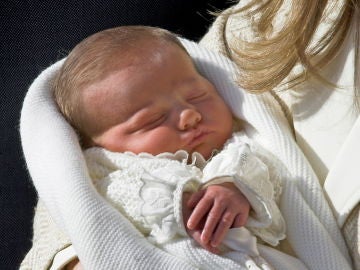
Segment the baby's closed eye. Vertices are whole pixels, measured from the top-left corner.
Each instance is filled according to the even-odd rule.
[[[208,93],[205,91],[200,91],[200,92],[190,95],[187,99],[188,102],[195,103],[200,102],[204,100],[208,97]]]
[[[162,114],[157,116],[156,116],[149,119],[143,124],[142,128],[145,129],[151,129],[156,127],[160,125],[167,120],[167,116],[166,114]]]
[[[128,127],[129,133],[134,133],[139,131],[143,131],[150,130],[160,125],[167,120],[167,113],[162,110],[160,111],[149,110],[148,108],[145,108],[140,111],[134,114],[128,121]]]

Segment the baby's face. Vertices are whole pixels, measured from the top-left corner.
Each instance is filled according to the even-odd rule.
[[[129,61],[128,65],[118,69],[100,81],[88,87],[90,91],[85,91],[84,102],[88,108],[88,112],[98,126],[98,131],[90,136],[94,145],[103,147],[111,151],[120,152],[130,151],[136,153],[146,152],[154,155],[165,152],[173,153],[181,149],[191,152],[200,152],[205,158],[209,158],[214,149],[221,149],[226,140],[230,137],[232,130],[232,116],[230,111],[211,83],[198,73],[188,55],[181,49],[175,45],[165,47],[156,57],[150,57],[139,62]]]

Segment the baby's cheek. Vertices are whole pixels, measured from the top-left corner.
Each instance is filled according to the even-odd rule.
[[[179,140],[177,135],[172,131],[167,128],[157,128],[148,133],[145,138],[139,138],[139,140],[142,140],[142,144],[147,146],[145,147],[151,150],[151,152],[147,151],[153,154],[157,154],[165,152],[169,152],[173,153],[180,149],[180,145]]]

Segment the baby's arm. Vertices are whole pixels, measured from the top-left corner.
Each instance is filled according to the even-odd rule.
[[[237,225],[244,225],[263,240],[272,245],[277,245],[279,240],[285,238],[285,223],[276,203],[279,193],[278,186],[280,183],[276,184],[272,178],[281,178],[279,177],[273,177],[276,168],[271,164],[267,164],[272,162],[272,158],[260,158],[257,149],[255,154],[252,149],[252,142],[245,137],[243,133],[236,133],[227,143],[223,150],[210,161],[203,170],[204,175],[203,182],[206,183],[207,188],[193,196],[195,202],[197,196],[203,198],[202,192],[207,192],[217,188],[219,184],[228,186],[231,182],[232,187],[236,186],[238,193],[247,198],[246,202],[251,204],[251,211],[249,217],[246,214]],[[218,240],[214,242],[216,243],[224,238],[212,235],[204,232],[204,239],[200,238],[200,241],[210,239],[211,243],[215,236]],[[193,228],[198,224],[190,224],[195,221],[199,223],[199,218],[191,217],[187,225]],[[242,208],[243,213],[249,214],[249,210]],[[212,211],[205,207],[202,213]],[[204,204],[209,203],[209,199],[205,199]],[[230,228],[228,224],[226,231]],[[199,211],[194,213],[198,215]],[[210,207],[212,205],[210,199]]]

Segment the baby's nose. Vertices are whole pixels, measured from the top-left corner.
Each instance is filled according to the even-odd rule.
[[[197,125],[202,119],[201,115],[197,110],[193,109],[184,109],[180,114],[179,125],[179,129],[181,130],[185,130],[196,127]]]

